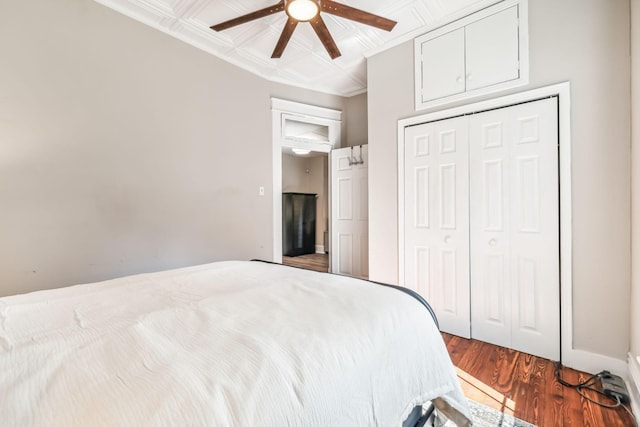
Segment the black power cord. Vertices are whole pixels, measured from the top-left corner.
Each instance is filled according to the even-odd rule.
[[[575,389],[582,397],[589,401],[602,407],[613,409],[613,408],[622,407],[626,412],[630,414],[636,427],[638,427],[637,421],[632,411],[625,405],[621,401],[619,396],[606,394],[603,391],[593,387],[600,378],[611,375],[608,371],[602,371],[593,375],[586,380],[582,382],[575,384],[570,383],[562,379],[561,374],[562,365],[559,362],[555,364],[555,377],[559,383],[566,387]],[[617,403],[609,404],[595,400],[585,394],[583,390],[587,390],[591,391],[615,401]]]

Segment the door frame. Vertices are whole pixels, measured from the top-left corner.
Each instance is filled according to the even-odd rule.
[[[560,361],[570,366],[578,367],[587,365],[586,353],[573,348],[572,272],[572,242],[571,159],[570,82],[564,82],[553,85],[439,111],[399,120],[398,125],[398,245],[398,282],[401,287],[405,285],[404,267],[405,263],[404,214],[405,199],[404,184],[405,128],[415,125],[508,106],[550,97],[558,97],[559,172],[560,196],[560,351]]]
[[[330,152],[332,148],[340,147],[341,141],[341,123],[342,111],[295,102],[272,97],[271,101],[272,119],[272,193],[273,213],[272,262],[282,263],[282,147],[300,147],[300,140],[285,137],[284,124],[286,119],[294,118],[299,121],[328,126],[328,137],[331,148],[327,148],[327,144],[318,144],[313,151]],[[330,180],[329,182],[328,207],[329,223],[329,236],[331,232]],[[310,141],[307,145],[314,145]]]

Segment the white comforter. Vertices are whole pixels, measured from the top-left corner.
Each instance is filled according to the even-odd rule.
[[[0,298],[0,426],[103,426],[182,425],[199,426],[398,426],[415,405],[440,397],[440,402],[465,414],[469,413],[443,342],[427,310],[413,298],[397,290],[359,280],[257,262],[223,262],[16,296]]]

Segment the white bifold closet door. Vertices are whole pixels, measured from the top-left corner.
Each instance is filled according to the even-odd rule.
[[[472,336],[477,339],[559,361],[559,291],[559,222],[557,98],[550,98],[474,115],[470,119],[470,211],[471,309]]]
[[[436,312],[443,331],[500,345],[555,360],[559,359],[560,340],[559,303],[559,214],[557,98],[551,98],[466,116],[432,122],[405,128],[404,173],[404,263],[405,285],[416,290],[428,300]]]
[[[442,331],[470,338],[469,283],[469,227],[468,126],[467,119],[463,117],[419,125],[407,128],[405,134],[405,284],[424,296],[434,308]]]

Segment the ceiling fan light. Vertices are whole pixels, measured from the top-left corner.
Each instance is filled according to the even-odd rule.
[[[320,0],[290,0],[286,2],[285,9],[288,16],[298,21],[304,22],[309,21],[318,15],[320,8]]]

